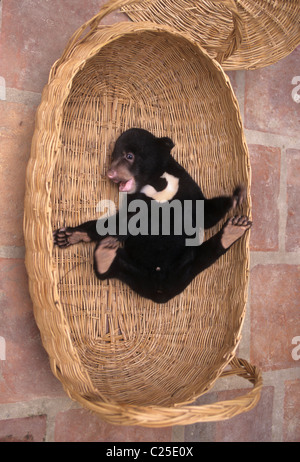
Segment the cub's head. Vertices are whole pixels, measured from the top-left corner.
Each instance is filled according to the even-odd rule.
[[[166,137],[160,138],[156,137],[146,130],[135,128],[125,131],[117,140],[112,155],[112,162],[107,174],[112,181],[119,184],[119,191],[126,192],[131,194],[137,192],[153,178],[160,177],[163,173],[170,156],[170,152],[174,145],[171,139]]]

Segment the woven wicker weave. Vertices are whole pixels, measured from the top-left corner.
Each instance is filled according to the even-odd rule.
[[[24,228],[26,245],[26,261],[35,316],[54,373],[61,381],[69,396],[111,423],[154,427],[226,419],[252,408],[258,401],[262,384],[259,371],[244,361],[235,358],[245,312],[249,268],[247,235],[212,267],[203,273],[181,294],[166,304],[159,305],[138,296],[119,281],[101,282],[94,277],[92,266],[93,244],[79,244],[63,250],[53,247],[52,230],[65,224],[72,226],[97,217],[97,204],[100,199],[118,199],[118,190],[105,176],[113,143],[120,132],[132,126],[146,128],[158,136],[169,135],[176,141],[175,156],[199,183],[208,197],[224,193],[231,193],[237,184],[244,183],[248,190],[243,212],[249,215],[249,159],[237,103],[228,79],[219,65],[186,36],[169,27],[146,23],[141,24],[121,23],[111,26],[99,26],[101,19],[117,6],[123,5],[125,1],[109,2],[97,16],[82,27],[71,40],[63,56],[53,67],[38,110],[27,175]],[[243,396],[229,401],[204,406],[188,405],[212,386],[219,376],[235,374],[245,377],[255,386]],[[222,373],[229,363],[233,369]],[[90,30],[82,39],[81,32]]]
[[[222,65],[225,70],[252,69],[263,67],[274,63],[289,54],[300,42],[300,0],[149,0],[129,6],[125,6],[125,10],[131,19],[135,21],[145,21],[150,20],[158,23],[171,25],[181,31],[186,31],[206,49],[212,57],[217,59]]]

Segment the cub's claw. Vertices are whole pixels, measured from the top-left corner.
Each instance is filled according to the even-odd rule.
[[[236,208],[241,206],[243,202],[246,198],[247,193],[246,192],[246,188],[243,186],[238,186],[235,190],[233,194],[233,208]]]

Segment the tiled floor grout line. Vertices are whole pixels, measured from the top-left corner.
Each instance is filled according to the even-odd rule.
[[[31,92],[33,91],[20,90],[15,88],[11,88],[7,87],[6,90],[6,101],[12,103],[12,102],[25,104],[30,105],[37,105],[40,103],[41,99],[41,93]]]
[[[73,402],[67,395],[65,397],[55,398],[50,397],[34,399],[26,401],[22,401],[11,403],[0,403],[0,421],[3,420],[28,417],[34,415],[45,415],[62,412],[72,409],[81,409],[81,406],[77,403]]]
[[[24,259],[25,255],[25,247],[5,246],[0,246],[0,258],[7,259]]]
[[[287,252],[283,251],[271,252],[252,251],[251,254],[251,269],[257,265],[266,265],[270,264],[275,265],[279,264],[300,265],[300,252]]]
[[[280,135],[272,133],[254,130],[252,130],[245,128],[244,130],[248,146],[249,145],[261,145],[271,147],[275,147],[283,149],[299,149],[300,147],[299,137],[295,137],[283,135]]]
[[[174,426],[172,429],[172,442],[175,442],[180,443],[185,441],[185,426]]]

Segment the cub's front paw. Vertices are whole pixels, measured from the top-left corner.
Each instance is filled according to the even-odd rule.
[[[53,233],[54,244],[61,248],[65,248],[78,243],[82,241],[85,242],[91,242],[91,240],[89,236],[86,232],[82,231],[79,231],[73,228],[67,227],[68,228],[64,227],[57,230]]]
[[[76,242],[72,242],[72,238],[74,234],[71,228],[69,228],[63,227],[53,232],[53,238],[54,244],[61,248],[65,248],[71,245]]]

